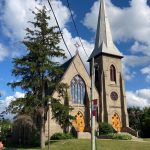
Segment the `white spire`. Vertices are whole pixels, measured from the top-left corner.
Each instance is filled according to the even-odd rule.
[[[100,5],[98,21],[97,26],[96,39],[95,43],[95,47],[89,59],[90,60],[92,58],[97,56],[98,55],[103,53],[104,54],[113,55],[121,57],[123,57],[122,53],[117,49],[113,42],[111,31],[107,15],[106,11],[105,4],[104,0],[101,0]]]

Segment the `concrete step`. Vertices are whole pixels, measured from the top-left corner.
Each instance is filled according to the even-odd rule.
[[[91,139],[91,133],[89,132],[77,132],[77,138],[80,139]]]

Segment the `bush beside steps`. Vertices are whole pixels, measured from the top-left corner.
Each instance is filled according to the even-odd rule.
[[[106,139],[111,139],[126,140],[131,140],[132,138],[132,136],[130,134],[126,133],[120,133],[122,132],[118,133],[116,132],[112,126],[112,125],[109,124],[105,122],[101,123],[99,123],[99,137],[97,138]]]
[[[113,126],[107,123],[103,122],[104,123],[100,123],[99,126],[99,135],[105,135],[113,133],[115,133],[115,131],[113,127],[111,127]]]
[[[56,133],[51,136],[51,140],[60,140],[73,139],[74,138],[72,134],[70,133]]]
[[[128,134],[127,134],[115,133],[117,134],[113,134],[112,139],[125,140],[132,140],[132,136]]]
[[[110,139],[123,140],[132,140],[132,136],[128,134],[114,133],[109,133],[111,134],[100,135],[99,138],[102,139]]]

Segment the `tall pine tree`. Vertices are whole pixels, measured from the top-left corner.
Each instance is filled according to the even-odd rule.
[[[59,47],[60,39],[60,33],[57,26],[49,27],[48,22],[50,18],[47,14],[45,6],[42,10],[37,9],[37,12],[33,12],[35,16],[34,21],[28,23],[32,23],[33,28],[26,28],[26,36],[23,41],[23,44],[27,47],[27,51],[26,55],[22,56],[23,57],[13,59],[13,63],[14,65],[12,73],[15,77],[19,77],[20,80],[8,84],[13,88],[18,86],[22,88],[26,93],[24,98],[17,99],[16,101],[12,102],[7,109],[13,113],[24,113],[29,112],[31,113],[40,112],[40,142],[41,148],[45,148],[45,125],[47,117],[48,108],[47,104],[49,100],[50,96],[48,96],[46,86],[50,87],[48,93],[51,95],[54,90],[60,87],[59,79],[63,72],[60,66],[60,63],[55,61],[54,62],[55,58],[66,58],[64,51]],[[66,107],[63,108],[61,104],[53,98],[51,98],[52,102],[53,115],[60,124],[64,124],[64,122],[59,119],[61,112],[57,115],[54,111],[58,109],[64,109],[63,111],[67,112],[66,116],[66,120],[72,119],[72,117],[68,115],[70,108],[66,109]]]

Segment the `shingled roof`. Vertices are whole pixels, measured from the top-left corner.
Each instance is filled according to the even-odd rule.
[[[71,63],[75,56],[74,56],[71,58],[63,64],[61,66],[62,70],[63,68],[64,73],[65,73]]]

